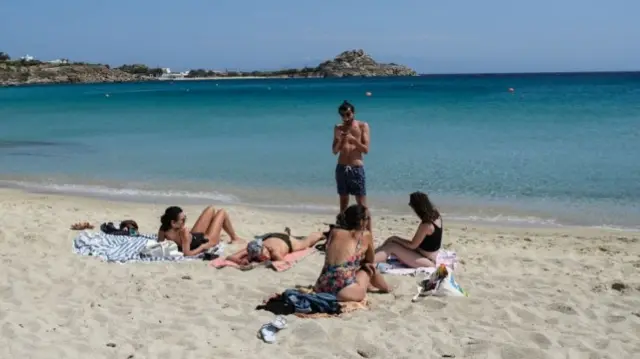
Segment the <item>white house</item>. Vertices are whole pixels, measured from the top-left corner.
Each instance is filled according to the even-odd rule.
[[[27,55],[21,57],[21,60],[30,61],[35,60],[35,57],[31,56],[27,54]]]
[[[67,64],[70,62],[66,59],[56,59],[54,60],[48,61],[48,63],[53,64]]]

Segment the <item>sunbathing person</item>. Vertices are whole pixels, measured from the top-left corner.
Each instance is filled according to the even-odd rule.
[[[375,260],[376,263],[385,262],[391,254],[395,256],[399,261],[408,266],[413,268],[426,267],[435,267],[437,254],[441,247],[443,230],[442,225],[442,219],[439,212],[431,202],[426,194],[418,191],[411,194],[409,204],[421,221],[412,239],[408,240],[395,236],[388,238],[381,246],[376,249]]]
[[[327,240],[325,262],[320,275],[315,285],[315,292],[321,292],[335,294],[339,301],[360,301],[364,299],[370,285],[378,289],[382,292],[390,292],[390,289],[381,274],[375,271],[373,239],[371,233],[366,229],[369,218],[366,207],[357,204],[349,207],[345,210],[343,218],[344,229],[335,227],[331,229]]]
[[[292,236],[289,228],[285,228],[285,233],[268,233],[249,242],[245,248],[227,257],[226,259],[245,267],[244,269],[248,269],[257,264],[268,260],[275,261],[283,260],[287,254],[306,249],[311,247],[326,237],[321,233],[315,232],[306,237],[300,237]]]
[[[207,207],[201,214],[189,232],[186,226],[186,216],[180,207],[173,206],[167,208],[161,218],[161,225],[158,232],[158,241],[170,240],[176,243],[180,251],[187,256],[193,256],[205,252],[209,249],[214,247],[220,242],[221,232],[223,229],[230,237],[230,243],[242,240],[237,235],[234,230],[228,215],[223,209],[217,210],[211,206]]]

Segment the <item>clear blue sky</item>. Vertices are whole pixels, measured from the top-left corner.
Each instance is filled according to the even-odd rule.
[[[199,68],[228,69],[267,69],[316,64],[347,49],[362,48],[379,60],[408,64],[420,72],[438,73],[626,70],[640,70],[640,0],[465,0],[399,0],[394,2],[385,0],[264,1],[222,0],[120,0],[102,1],[80,0],[0,0],[0,49],[15,57],[29,54],[43,60],[65,57],[77,61],[99,62],[112,64],[139,63],[178,69]]]

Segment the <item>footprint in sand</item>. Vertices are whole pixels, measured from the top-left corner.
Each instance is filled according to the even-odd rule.
[[[537,332],[536,333],[532,333],[530,336],[531,340],[538,345],[538,347],[542,349],[546,349],[550,348],[553,344],[553,342],[545,335],[541,333]]]
[[[552,304],[548,306],[548,310],[549,309],[553,311],[562,312],[560,313],[571,315],[576,315],[577,313],[573,308],[565,304],[555,303]]]
[[[623,316],[609,316],[606,318],[606,322],[612,324],[624,322],[627,319]]]

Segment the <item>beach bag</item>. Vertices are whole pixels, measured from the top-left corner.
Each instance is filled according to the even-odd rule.
[[[178,256],[184,255],[180,252],[179,252],[177,244],[175,242],[168,240],[162,241],[164,242],[149,241],[146,246],[141,252],[141,256],[145,257],[162,258]]]
[[[467,297],[468,293],[461,288],[459,284],[455,281],[453,272],[449,272],[445,278],[439,282],[437,286],[432,295],[437,296],[454,296],[463,297],[461,296]]]
[[[116,227],[113,222],[109,222],[103,223],[100,227],[101,231],[106,234],[124,236],[129,236],[133,237],[138,236],[138,227],[137,223],[133,220],[125,220],[119,223],[119,227]]]
[[[447,268],[444,264],[441,264],[430,276],[420,281],[418,288],[418,293],[414,296],[413,301],[414,301],[423,296],[448,296],[467,297],[468,293],[462,289],[458,283],[455,280],[453,272]]]

